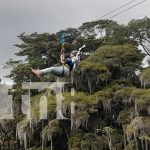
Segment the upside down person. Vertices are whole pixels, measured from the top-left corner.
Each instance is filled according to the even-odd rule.
[[[79,51],[75,50],[72,51],[70,55],[70,58],[65,59],[64,54],[64,48],[62,48],[61,53],[60,60],[62,65],[58,67],[51,67],[44,69],[38,70],[40,69],[35,70],[37,69],[33,69],[31,68],[33,73],[36,75],[38,76],[36,77],[42,78],[43,75],[50,73],[56,76],[61,77],[65,77],[69,75],[71,74],[69,73],[71,73],[74,68],[75,70],[75,68],[79,62],[80,52],[80,48]]]

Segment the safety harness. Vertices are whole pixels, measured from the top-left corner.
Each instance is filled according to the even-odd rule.
[[[63,69],[62,76],[64,76],[65,68],[64,70],[64,65],[62,65]]]

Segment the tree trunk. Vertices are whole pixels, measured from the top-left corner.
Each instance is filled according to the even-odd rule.
[[[136,150],[139,150],[138,143],[136,136],[136,131],[134,131],[134,138],[136,146]]]
[[[52,135],[51,136],[51,150],[53,150],[53,146]]]
[[[135,103],[135,115],[138,116],[139,116],[138,110],[136,102]]]
[[[141,139],[142,146],[142,150],[144,150],[144,148],[143,139]]]
[[[124,126],[122,125],[123,132],[124,136],[124,149],[126,149],[127,142],[126,139],[126,135]]]
[[[145,142],[145,150],[148,150],[148,143],[146,139]]]
[[[88,82],[88,87],[91,94],[92,90],[91,88],[92,88],[91,84],[91,80],[88,76],[87,78]]]

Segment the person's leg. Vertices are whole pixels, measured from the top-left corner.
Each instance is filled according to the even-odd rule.
[[[58,76],[62,76],[62,73],[64,77],[65,76],[69,75],[69,69],[68,68],[64,66],[65,67],[61,66],[59,67],[52,67],[40,70],[36,70],[32,69],[32,73],[33,71],[38,77],[42,77],[40,76],[48,73],[52,73],[54,75]],[[63,73],[64,71],[64,75]]]
[[[44,74],[52,73],[52,74],[57,76],[61,76],[63,72],[63,67],[61,66],[59,67],[52,67],[40,70],[41,72],[41,74],[46,75]]]

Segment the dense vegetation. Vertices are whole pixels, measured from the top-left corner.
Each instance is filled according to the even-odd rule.
[[[119,25],[117,22],[109,20],[102,20],[84,23],[78,28],[68,28],[54,34],[44,33],[32,33],[30,36],[23,33],[18,36],[22,43],[14,45],[19,48],[18,56],[25,56],[25,61],[20,60],[16,61],[11,59],[7,62],[7,66],[13,66],[10,76],[15,82],[13,94],[13,108],[15,120],[0,120],[0,145],[1,149],[11,149],[17,150],[21,149],[36,150],[46,149],[57,150],[146,150],[150,149],[150,88],[150,67],[143,69],[141,66],[143,58],[147,55],[150,55],[150,50],[148,46],[150,41],[150,19],[146,17],[145,18],[131,21],[126,25]],[[85,44],[86,48],[84,49],[81,62],[72,75],[64,79],[57,78],[57,80],[69,82],[64,87],[62,96],[64,97],[62,108],[63,115],[70,119],[56,120],[56,97],[54,93],[47,88],[39,92],[36,90],[31,90],[31,118],[28,120],[21,110],[22,101],[20,97],[28,91],[22,90],[21,83],[24,82],[41,82],[41,81],[32,74],[30,68],[43,68],[55,65],[60,65],[59,59],[61,46],[59,37],[63,33],[65,33],[65,49],[66,57],[69,56],[70,51],[78,48]],[[48,119],[40,120],[39,116],[40,112],[39,107],[39,102],[42,95],[46,96],[48,100]],[[46,75],[42,82],[47,82],[56,81],[56,76]],[[142,46],[146,54],[143,54],[137,47]],[[75,96],[70,93],[72,88],[75,88]],[[136,74],[137,70],[142,73]]]

